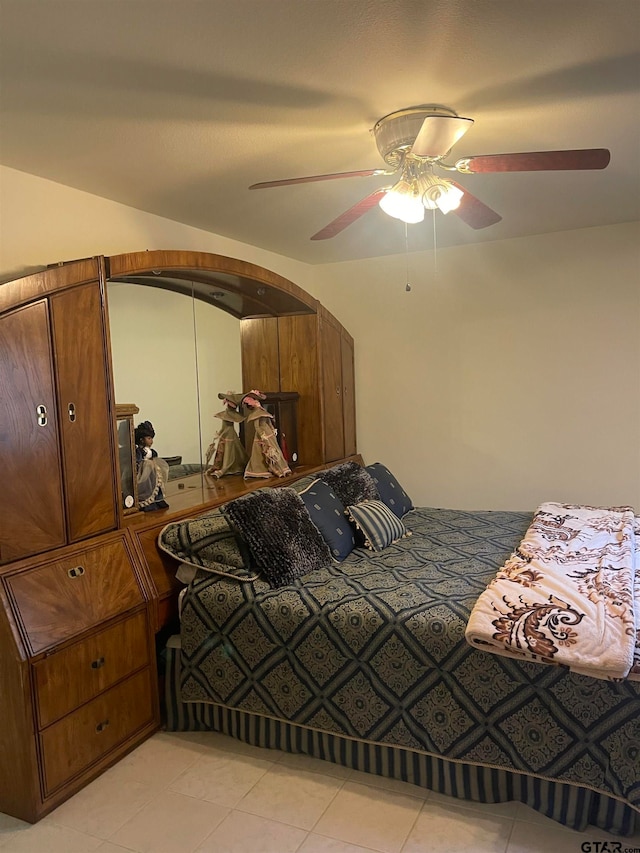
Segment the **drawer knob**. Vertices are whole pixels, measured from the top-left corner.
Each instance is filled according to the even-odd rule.
[[[73,567],[69,569],[67,573],[70,578],[75,578],[84,575],[85,571],[84,566],[76,566],[78,567]]]
[[[104,666],[105,662],[105,658],[104,657],[100,657],[97,659],[92,661],[91,664],[91,668],[95,669],[95,670],[99,669]]]
[[[96,733],[100,733],[104,731],[109,725],[109,719],[107,719],[102,721],[97,724],[95,729]]]

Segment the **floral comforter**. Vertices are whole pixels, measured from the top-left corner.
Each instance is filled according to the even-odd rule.
[[[502,566],[474,606],[466,630],[466,638],[471,645],[502,655],[567,666],[571,670],[597,678],[640,680],[640,521],[629,507],[599,508],[547,502],[538,508],[521,543]]]

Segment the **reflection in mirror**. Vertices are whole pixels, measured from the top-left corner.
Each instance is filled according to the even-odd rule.
[[[139,409],[133,404],[116,405],[115,409],[117,428],[118,457],[121,493],[121,509],[124,514],[129,514],[137,511],[137,491],[134,438],[134,418]]]
[[[129,425],[125,419],[118,421],[118,427],[117,432],[120,470],[121,474],[121,485],[123,506],[126,510],[132,508],[135,502],[134,475],[132,461],[131,442]]]
[[[169,480],[164,491],[170,508],[177,510],[194,503],[194,490],[199,491],[199,501],[207,500],[207,481],[203,474],[206,452],[221,424],[214,416],[221,408],[217,392],[241,389],[240,322],[231,315],[204,301],[162,288],[124,282],[109,282],[107,290],[116,403],[134,403],[140,408],[135,422],[151,421],[155,432],[153,447],[160,457],[169,460]]]

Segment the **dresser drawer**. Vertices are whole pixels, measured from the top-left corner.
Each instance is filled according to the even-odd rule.
[[[140,612],[129,618],[38,662],[33,666],[38,710],[39,727],[44,728],[85,702],[93,698],[134,671],[150,663],[148,647],[146,612]]]
[[[5,582],[15,601],[31,653],[36,654],[143,603],[144,599],[123,539],[116,540],[80,550],[70,556],[22,571],[6,578]]]
[[[45,795],[49,795],[73,777],[80,773],[154,719],[152,696],[151,674],[148,668],[122,682],[57,722],[40,734]]]

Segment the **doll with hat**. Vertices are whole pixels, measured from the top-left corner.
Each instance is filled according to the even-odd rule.
[[[208,449],[206,455],[207,464],[213,460],[210,466],[205,473],[217,478],[222,476],[243,473],[248,460],[248,456],[235,428],[235,424],[240,423],[244,420],[244,416],[239,410],[242,395],[234,392],[228,392],[224,394],[219,392],[218,397],[224,401],[224,409],[214,416],[222,421],[222,425]]]
[[[251,424],[254,430],[254,435],[250,458],[246,466],[244,474],[244,478],[267,478],[271,476],[282,477],[292,473],[278,443],[273,422],[275,417],[262,406],[262,401],[266,399],[266,395],[255,389],[242,395],[240,403],[240,409],[247,425]]]
[[[245,393],[230,392],[218,394],[219,399],[224,400],[225,409],[214,416],[222,420],[222,426],[214,441],[207,450],[206,459],[207,463],[214,460],[205,473],[217,477],[239,473],[243,474],[245,478],[268,478],[272,476],[282,477],[290,474],[291,470],[278,443],[275,429],[273,425],[274,416],[262,407],[262,401],[266,399],[266,395],[255,389]],[[253,439],[249,457],[235,429],[235,424],[243,422],[252,429]]]

